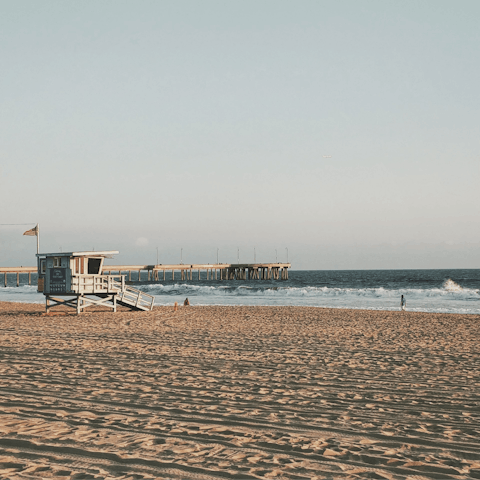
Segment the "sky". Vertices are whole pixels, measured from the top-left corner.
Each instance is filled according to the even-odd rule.
[[[480,268],[479,182],[480,178],[480,37],[478,0],[326,0],[134,1],[116,0],[52,1],[0,0],[0,266],[35,265],[36,239],[21,234],[39,222],[41,251],[120,250],[113,264],[156,264],[158,247],[159,263],[193,263],[216,262],[237,262],[267,261],[291,261],[293,269],[461,268]]]

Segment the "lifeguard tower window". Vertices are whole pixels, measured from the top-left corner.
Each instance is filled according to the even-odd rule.
[[[53,266],[54,268],[59,267],[61,267],[61,257],[54,257],[53,260]]]
[[[89,258],[88,261],[88,274],[100,274],[101,259],[93,258]]]

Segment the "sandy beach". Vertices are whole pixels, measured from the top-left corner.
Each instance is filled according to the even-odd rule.
[[[0,302],[0,477],[7,478],[251,479],[258,478],[313,479],[317,478],[456,479],[480,478],[480,316],[468,315],[326,309],[311,307],[181,307],[177,313],[170,307],[155,308],[152,312],[136,313],[124,309],[115,314],[97,308],[78,316],[62,310],[55,316],[44,316],[44,305]]]

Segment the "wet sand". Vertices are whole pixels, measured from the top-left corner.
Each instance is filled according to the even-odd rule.
[[[265,478],[310,479],[320,478],[453,479],[480,478],[480,316],[328,309],[305,307],[182,307],[175,314],[170,306],[139,313],[123,310],[115,314],[98,308],[77,317],[66,310],[55,316],[44,316],[42,305],[0,302],[0,478],[107,478],[236,479]]]

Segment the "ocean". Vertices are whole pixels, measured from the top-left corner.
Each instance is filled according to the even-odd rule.
[[[155,305],[172,305],[175,301],[182,303],[187,296],[192,305],[243,305],[312,306],[340,308],[383,310],[399,310],[401,294],[407,298],[407,311],[480,314],[480,269],[459,269],[455,270],[345,270],[289,271],[289,279],[285,281],[274,280],[268,281],[257,280],[235,281],[206,280],[206,272],[201,272],[204,278],[200,280],[185,281],[171,280],[171,273],[167,273],[167,281],[134,283],[131,285],[155,296]],[[28,274],[20,275],[20,286],[16,287],[16,275],[9,275],[7,287],[3,287],[3,275],[0,290],[0,301],[10,301],[40,303],[44,303],[44,296],[36,291],[36,275],[32,274],[32,286],[28,286]],[[194,277],[199,275],[194,271]]]

